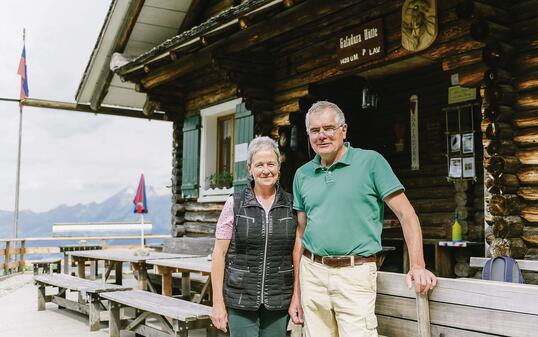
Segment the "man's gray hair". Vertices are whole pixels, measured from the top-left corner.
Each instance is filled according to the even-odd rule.
[[[313,114],[327,110],[332,110],[335,114],[337,125],[341,125],[345,123],[345,116],[341,109],[335,104],[331,102],[327,101],[318,101],[311,106],[307,113],[305,117],[305,122],[307,133],[309,133],[310,127],[309,129],[310,123],[309,119],[312,113]]]
[[[251,165],[253,155],[258,152],[264,150],[273,150],[276,155],[279,167],[281,162],[281,157],[277,143],[269,137],[265,136],[261,136],[253,139],[248,146],[248,150],[247,165]]]

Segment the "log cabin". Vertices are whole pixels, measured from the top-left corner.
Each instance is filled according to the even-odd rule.
[[[268,135],[278,141],[283,157],[281,185],[290,192],[295,169],[312,158],[303,119],[310,105],[319,100],[330,100],[343,108],[349,128],[348,141],[355,147],[377,150],[387,159],[402,182],[421,222],[424,238],[438,247],[437,241],[451,240],[451,228],[456,214],[465,240],[480,243],[472,250],[452,249],[443,276],[473,277],[473,270],[468,266],[469,255],[484,256],[484,247],[489,255],[509,255],[519,259],[538,259],[538,0],[509,1],[433,0],[424,1],[402,0],[183,0],[113,0],[76,96],[77,103],[89,104],[95,112],[112,105],[138,109],[131,117],[164,120],[173,124],[171,177],[172,183],[172,239],[165,243],[169,250],[184,248],[210,250],[216,222],[225,199],[247,183],[245,147],[255,135]],[[387,210],[383,237],[389,242],[402,241],[402,233],[393,214]],[[427,257],[435,254],[427,249]]]

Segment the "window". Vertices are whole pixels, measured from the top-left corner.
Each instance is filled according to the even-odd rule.
[[[198,202],[206,202],[225,201],[233,191],[232,181],[233,182],[235,123],[235,115],[236,105],[242,102],[240,98],[200,110],[202,128],[201,129],[199,189]]]

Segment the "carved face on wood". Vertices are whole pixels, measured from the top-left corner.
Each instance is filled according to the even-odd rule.
[[[436,8],[436,0],[406,0],[402,9],[402,46],[409,51],[419,51],[427,48],[434,42],[438,32]]]

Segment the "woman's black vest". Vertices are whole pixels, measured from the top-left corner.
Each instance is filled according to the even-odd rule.
[[[233,234],[227,254],[224,281],[224,299],[227,306],[232,308],[246,310],[257,310],[262,303],[268,310],[283,310],[288,308],[293,290],[293,275],[292,252],[295,240],[295,233],[297,220],[292,208],[292,196],[278,187],[275,199],[267,218],[263,208],[257,200],[250,185],[242,191],[234,194],[234,206],[235,220]]]

